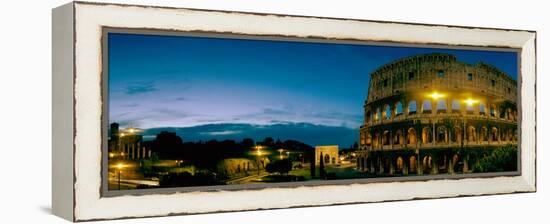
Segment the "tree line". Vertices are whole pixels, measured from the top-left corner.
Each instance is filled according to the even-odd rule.
[[[205,169],[215,168],[219,161],[228,158],[253,158],[256,145],[262,145],[262,151],[270,152],[274,156],[279,155],[277,149],[284,149],[293,152],[293,155],[301,155],[305,161],[309,161],[309,159],[314,152],[314,148],[307,144],[294,140],[288,140],[282,141],[279,139],[275,140],[271,137],[267,137],[261,141],[256,142],[251,138],[245,138],[241,141],[229,140],[224,140],[220,141],[216,140],[189,142],[184,142],[182,138],[173,132],[163,131],[157,134],[155,140],[144,142],[152,151],[158,155],[159,159],[174,159],[187,161],[200,168],[207,168]]]

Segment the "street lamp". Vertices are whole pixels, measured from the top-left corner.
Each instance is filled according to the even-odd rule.
[[[118,177],[118,190],[122,189],[121,188],[121,184],[120,186],[121,180],[121,171],[124,167],[125,166],[121,163],[117,164],[116,166]]]
[[[256,148],[257,164],[257,173],[258,177],[260,174],[260,157],[262,154],[261,150],[260,152],[261,146],[257,145],[254,147]]]
[[[284,149],[279,149],[276,151],[279,151],[280,155],[279,157],[281,161],[283,158],[282,151],[283,153]]]

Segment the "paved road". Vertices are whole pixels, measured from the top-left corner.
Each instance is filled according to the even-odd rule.
[[[233,179],[225,182],[228,184],[239,184],[250,183],[254,181],[255,180],[257,180],[269,175],[269,173],[265,172],[261,172],[260,175],[254,174],[256,175],[242,177],[240,178]]]

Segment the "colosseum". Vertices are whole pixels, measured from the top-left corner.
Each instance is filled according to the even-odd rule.
[[[372,72],[368,92],[368,96],[364,104],[364,122],[360,129],[360,146],[357,152],[357,170],[380,175],[403,175],[470,173],[475,162],[496,148],[510,144],[517,147],[517,84],[515,80],[493,66],[484,63],[470,64],[458,61],[454,55],[435,53],[403,58],[382,66]]]

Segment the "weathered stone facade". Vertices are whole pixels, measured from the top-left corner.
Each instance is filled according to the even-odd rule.
[[[403,175],[410,174],[469,173],[475,161],[496,148],[508,144],[517,145],[518,138],[517,129],[517,82],[503,72],[488,64],[480,63],[473,65],[457,61],[454,55],[447,54],[427,54],[404,58],[385,65],[371,73],[368,96],[364,104],[364,123],[360,128],[360,149],[357,153],[357,170],[380,174]]]
[[[257,160],[253,160],[245,158],[227,158],[229,159],[224,159],[219,162],[217,169],[218,173],[222,174],[228,177],[232,177],[240,174],[244,175],[250,173],[248,172],[255,173],[257,170],[259,165],[261,169],[265,169],[266,159]]]
[[[129,159],[134,160],[143,159],[147,159],[151,157],[151,150],[146,148],[143,143],[143,136],[133,131],[128,130],[135,130],[131,128],[127,130],[119,130],[119,123],[112,123],[110,126],[110,135],[108,143],[109,158]]]
[[[322,154],[324,165],[335,165],[339,163],[340,162],[339,157],[338,149],[338,145],[330,145],[328,146],[316,146],[315,149],[315,156],[316,160],[315,164],[319,165],[321,161],[321,154]]]

